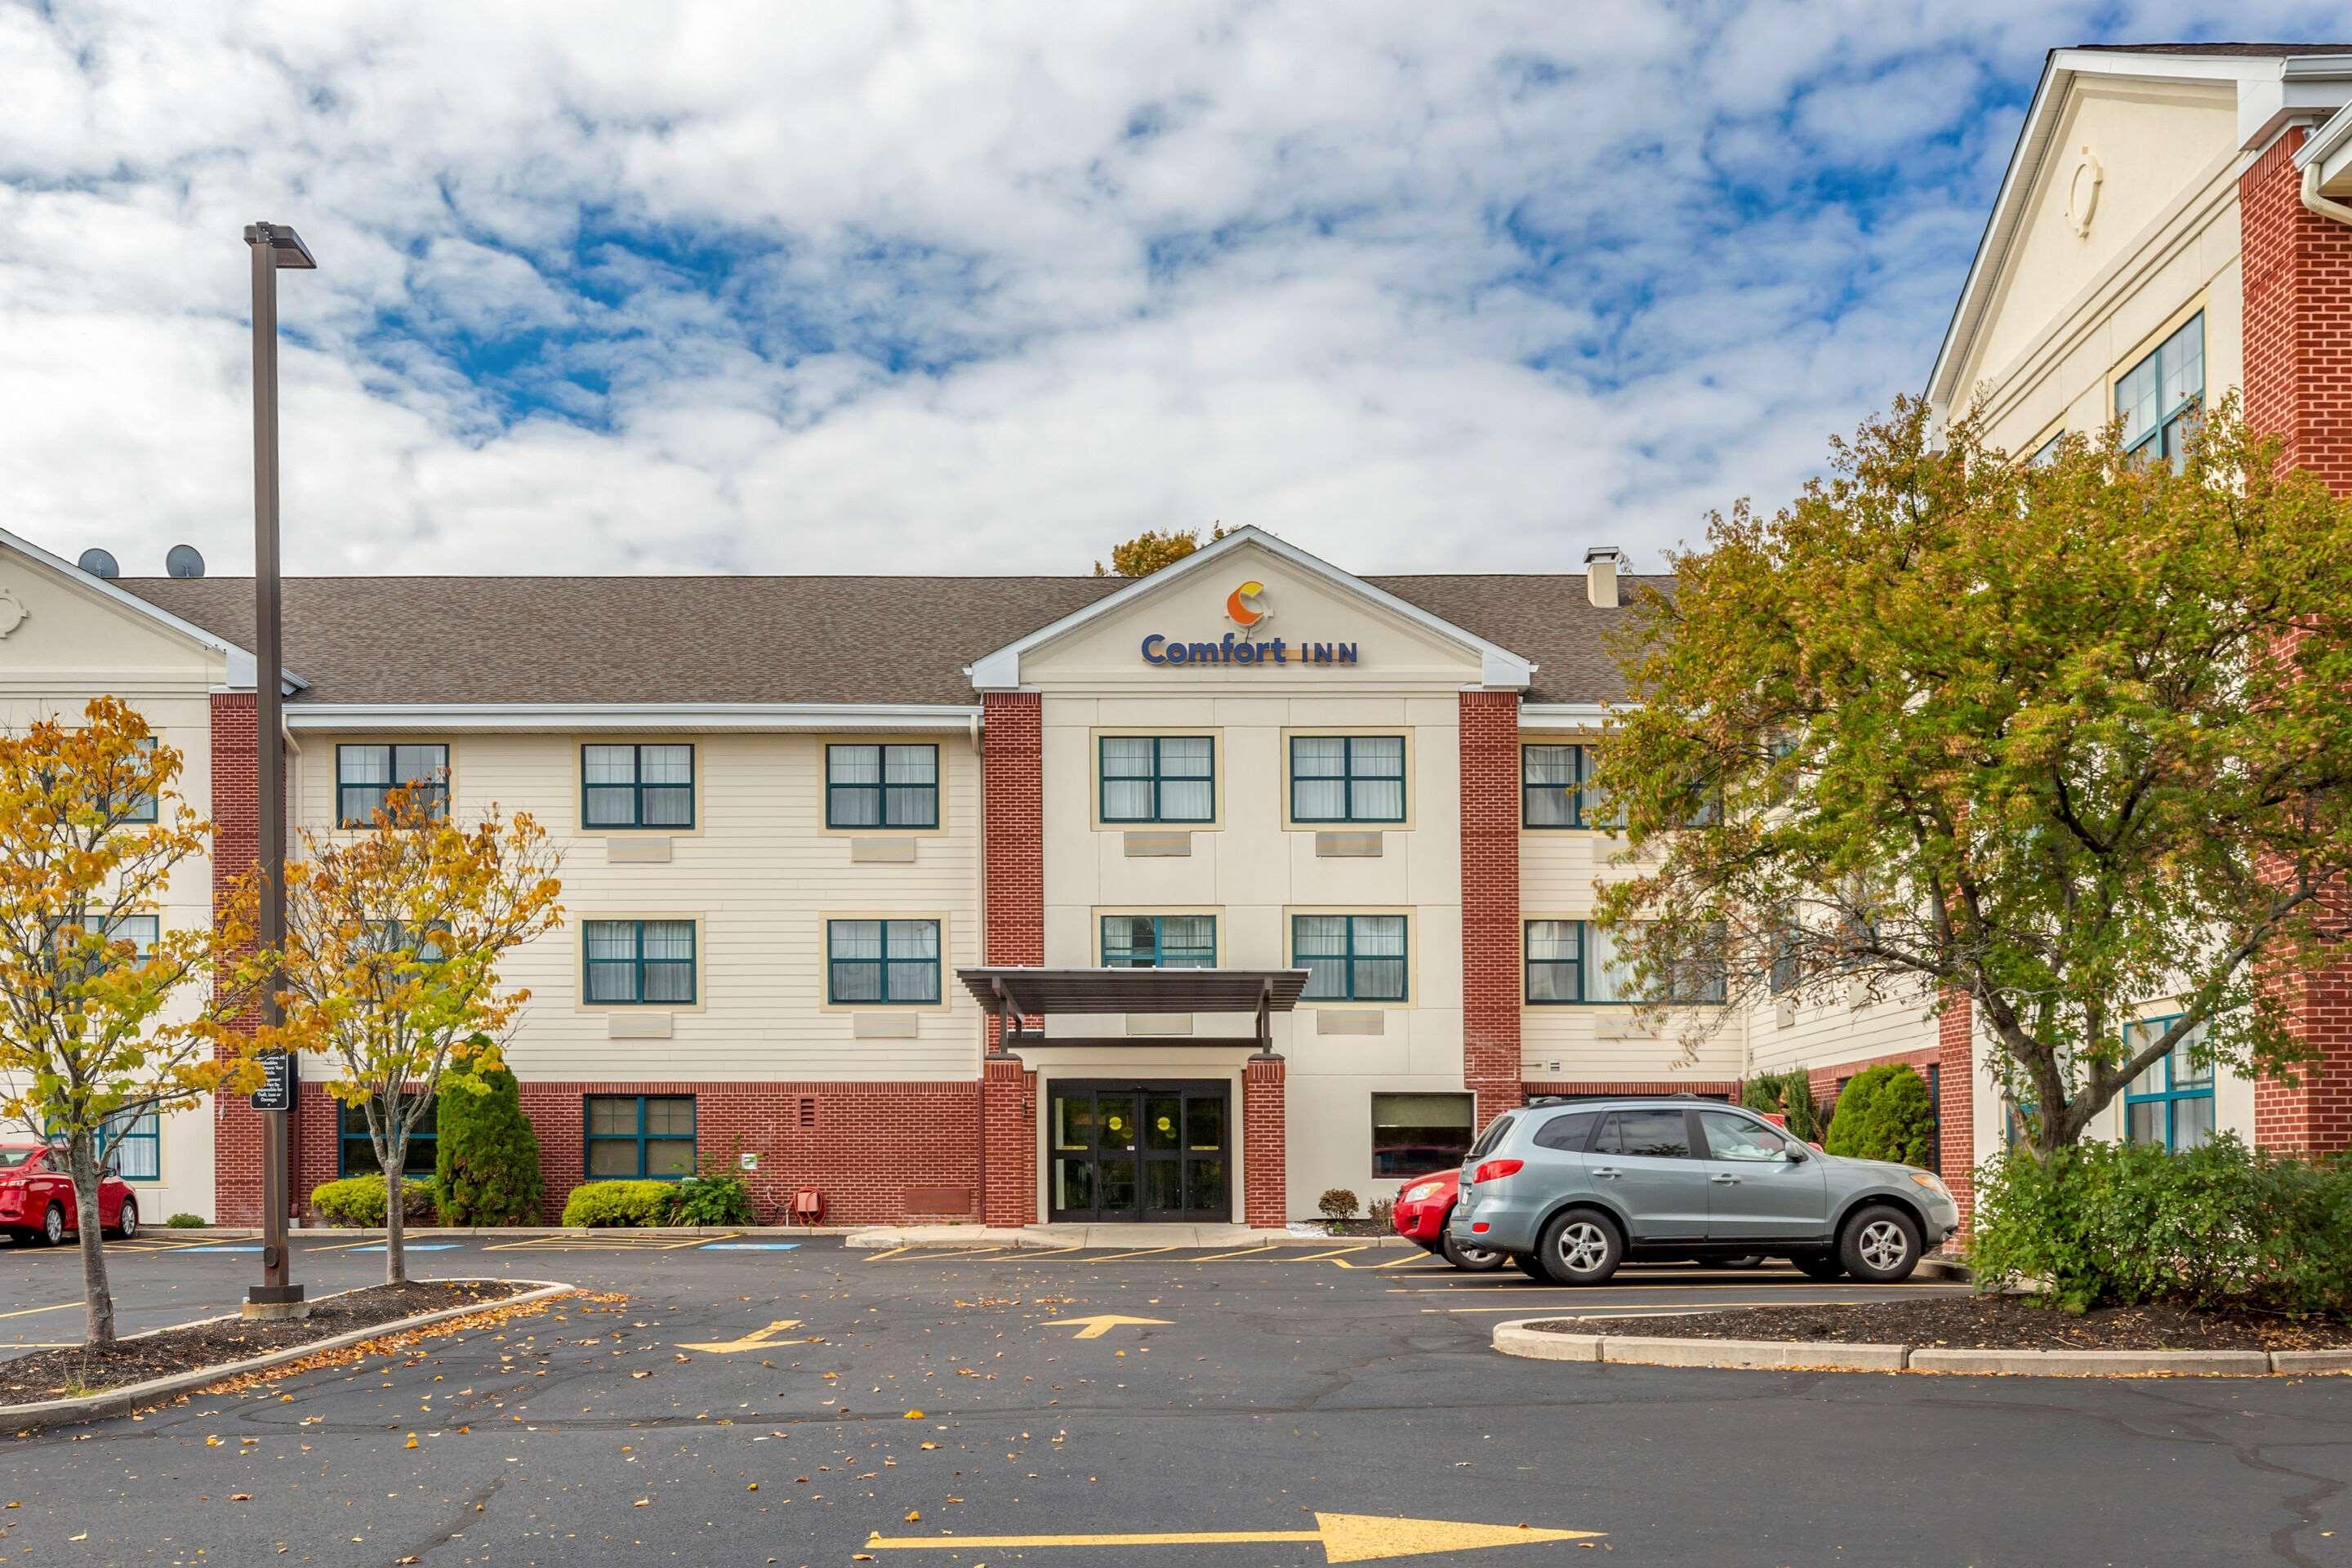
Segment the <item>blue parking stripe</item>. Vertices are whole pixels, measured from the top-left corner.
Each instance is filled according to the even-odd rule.
[[[802,1244],[786,1242],[713,1242],[697,1250],[794,1250]]]

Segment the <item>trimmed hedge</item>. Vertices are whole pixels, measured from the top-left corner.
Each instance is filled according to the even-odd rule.
[[[605,1227],[658,1226],[670,1223],[679,1184],[648,1179],[589,1182],[573,1189],[566,1201],[561,1222],[566,1226]]]
[[[2352,1309],[2352,1164],[2341,1156],[2318,1162],[2252,1150],[2226,1131],[2205,1145],[2176,1154],[2156,1145],[2087,1142],[2059,1150],[2042,1161],[2021,1147],[1996,1157],[1977,1172],[1975,1225],[1968,1258],[1982,1289],[2036,1280],[2056,1304],[2075,1312],[2099,1306],[2164,1302],[2202,1308],[2232,1306],[2296,1315],[2346,1316]]]
[[[1893,1063],[1867,1068],[1846,1084],[1838,1100],[1822,1146],[1830,1154],[1923,1166],[1929,1165],[1936,1130],[1936,1110],[1924,1079],[1907,1064]]]
[[[449,1226],[492,1226],[539,1223],[544,1196],[536,1131],[520,1106],[518,1084],[511,1072],[500,1067],[480,1075],[485,1093],[446,1086],[436,1100],[436,1177],[441,1224]]]
[[[330,1226],[378,1227],[386,1224],[386,1181],[380,1172],[324,1183],[314,1188],[310,1199],[312,1211]],[[404,1216],[412,1223],[430,1220],[436,1205],[436,1183],[430,1178],[404,1180]]]

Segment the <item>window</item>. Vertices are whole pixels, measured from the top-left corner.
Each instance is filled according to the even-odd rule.
[[[696,1173],[696,1101],[693,1096],[587,1096],[584,1102],[585,1173],[590,1180],[631,1179],[677,1179]]]
[[[1204,915],[1158,916],[1113,915],[1101,918],[1101,960],[1105,967],[1168,968],[1214,966],[1215,960],[1215,917]]]
[[[152,825],[159,821],[158,799],[152,793],[142,793],[133,796],[125,805],[121,820],[126,825]],[[151,735],[138,743],[141,749],[151,753],[154,752],[158,743],[157,739]],[[110,809],[112,804],[110,798],[105,804]]]
[[[110,1149],[115,1152],[117,1173],[129,1182],[160,1180],[160,1117],[153,1106],[119,1110],[109,1117],[98,1132],[97,1152],[102,1165]]]
[[[2115,411],[2124,419],[2124,440],[2129,451],[2168,460],[2179,468],[2204,391],[2203,323],[2201,312],[2182,326],[2116,383]]]
[[[1099,817],[1103,823],[1208,823],[1214,817],[1213,741],[1208,736],[1139,737],[1107,736],[1099,738]]]
[[[692,1005],[696,999],[696,930],[691,921],[666,920],[591,921],[584,921],[585,1000],[592,1005]]]
[[[1374,1093],[1371,1097],[1372,1177],[1402,1179],[1461,1165],[1472,1142],[1473,1100],[1465,1093]]]
[[[2033,451],[2028,459],[2028,466],[2037,468],[2049,466],[2056,461],[2064,434],[2063,429],[2053,433]]]
[[[337,747],[338,821],[343,827],[363,827],[372,825],[377,814],[384,810],[392,789],[406,787],[413,802],[436,817],[446,815],[448,764],[446,744],[404,743],[400,744],[341,744]]]
[[[1790,1145],[1787,1138],[1762,1123],[1727,1110],[1700,1110],[1698,1115],[1709,1158],[1721,1161],[1780,1162]]]
[[[123,960],[117,944],[128,944],[132,959],[144,960],[152,955],[159,935],[159,918],[152,915],[130,915],[116,917],[102,932],[108,948],[101,953],[93,953],[68,938],[63,926],[58,931],[59,978],[77,981],[95,978]],[[84,937],[98,934],[98,927],[106,921],[104,910],[85,910]]]
[[[1402,736],[1341,737],[1336,736],[1293,736],[1290,742],[1292,821],[1298,823],[1402,823],[1405,816],[1404,743]]]
[[[1497,1117],[1480,1135],[1465,1157],[1465,1163],[1482,1158],[1501,1143],[1518,1118],[1517,1113],[1506,1113]]]
[[[360,1105],[338,1104],[338,1174],[347,1176],[381,1173],[382,1168],[367,1125],[365,1109]],[[429,1098],[420,1119],[414,1126],[408,1139],[404,1172],[411,1178],[431,1173],[437,1161],[437,1105]]]
[[[2215,1128],[2214,1078],[2211,1061],[2198,1065],[2190,1059],[2206,1035],[2202,1025],[2186,1034],[2167,1056],[2149,1066],[2127,1086],[2126,1093],[2126,1135],[2127,1142],[2159,1144],[2175,1152],[2196,1147],[2211,1140]],[[2132,1053],[2147,1047],[2172,1026],[2178,1016],[2134,1023],[2126,1029],[2125,1046]]]
[[[1407,994],[1405,917],[1399,915],[1297,915],[1293,917],[1293,955],[1296,964],[1310,972],[1302,999],[1311,1001],[1355,1001],[1403,1002]]]
[[[941,998],[940,922],[934,920],[873,920],[828,921],[829,1001],[837,1004],[936,1005]]]
[[[689,744],[599,744],[583,746],[583,824],[590,828],[690,828],[694,820],[694,748]]]
[[[939,748],[934,744],[832,744],[826,747],[826,825],[834,828],[933,828],[939,826]]]
[[[1537,1133],[1533,1141],[1536,1146],[1550,1150],[1577,1152],[1587,1149],[1601,1114],[1596,1111],[1578,1111],[1551,1118]]]
[[[1619,957],[1615,937],[1598,922],[1549,920],[1526,921],[1524,940],[1525,1002],[1531,1005],[1638,1003],[1630,966]],[[1727,973],[1720,959],[1693,958],[1682,965],[1659,1001],[1670,1005],[1691,1005],[1721,1004],[1727,996]]]
[[[1769,994],[1777,997],[1796,990],[1802,977],[1798,938],[1793,931],[1784,931],[1776,934],[1771,944],[1768,986]]]
[[[1593,1146],[1592,1152],[1655,1158],[1691,1158],[1692,1153],[1685,1114],[1678,1109],[1622,1110],[1608,1112]]]
[[[1598,779],[1599,748],[1589,745],[1559,743],[1532,743],[1522,745],[1522,824],[1528,828],[1622,828],[1624,825],[1623,813],[1606,810]]]

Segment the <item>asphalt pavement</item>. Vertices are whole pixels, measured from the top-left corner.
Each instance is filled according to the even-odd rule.
[[[1633,1267],[1601,1289],[1562,1292],[1377,1247],[849,1252],[835,1241],[612,1237],[445,1241],[412,1258],[415,1274],[562,1279],[604,1296],[365,1360],[97,1425],[15,1439],[1,1458],[0,1562],[98,1563],[881,1563],[889,1568],[1289,1565],[1405,1557],[1433,1563],[2125,1564],[2352,1562],[2352,1380],[2060,1381],[1704,1371],[1528,1363],[1493,1353],[1488,1331],[1505,1318],[1883,1299],[1888,1292],[1770,1271]],[[168,1241],[112,1257],[131,1329],[233,1307],[258,1257]],[[7,1250],[0,1268],[1,1343],[68,1341],[78,1326],[71,1252]],[[297,1271],[317,1292],[370,1282],[383,1261],[363,1243],[304,1238]]]

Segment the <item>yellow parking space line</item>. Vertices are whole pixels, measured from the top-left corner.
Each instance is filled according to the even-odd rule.
[[[916,1249],[910,1246],[904,1246],[870,1256],[866,1260],[868,1264],[877,1263]]]
[[[1286,1263],[1300,1263],[1325,1260],[1336,1260],[1343,1256],[1369,1249],[1370,1244],[1362,1244],[1283,1260]]]
[[[1078,1251],[1082,1249],[1084,1243],[1074,1243],[1066,1246],[1040,1248],[1024,1248],[1017,1247],[1011,1249],[1018,1252],[1024,1253],[1030,1257],[1043,1257],[1056,1256]]]
[[[1260,1256],[1278,1250],[1275,1244],[1269,1243],[1259,1247],[1241,1249],[1235,1251],[1207,1256],[1191,1260],[1197,1264]]]
[[[1093,1265],[1137,1258],[1163,1254],[1177,1250],[1176,1245],[1171,1245],[1124,1251],[1086,1260],[1089,1265]]]
[[[908,1262],[929,1260],[954,1260],[988,1256],[1013,1249],[1003,1247],[911,1247],[898,1250],[917,1255],[903,1260]],[[884,1256],[897,1256],[894,1252]]]
[[[734,1239],[741,1234],[730,1232],[714,1237],[697,1236],[665,1245],[658,1245],[653,1249],[665,1250],[677,1250],[700,1247],[709,1244]]]
[[[30,1350],[75,1349],[82,1348],[82,1342],[40,1342],[0,1341],[0,1348]]]
[[[385,1244],[380,1237],[372,1237],[345,1243],[307,1247],[303,1249],[307,1252],[320,1253],[355,1249],[367,1247],[380,1247]]]
[[[0,1319],[9,1319],[73,1309],[82,1306],[82,1302],[73,1301],[52,1305],[0,1312]]]

